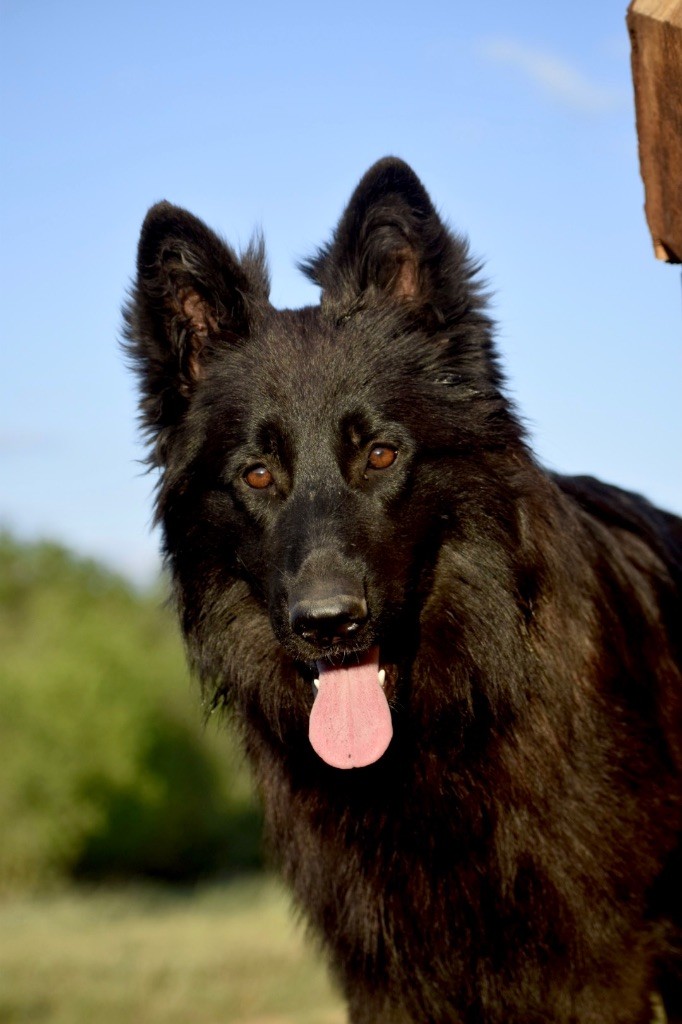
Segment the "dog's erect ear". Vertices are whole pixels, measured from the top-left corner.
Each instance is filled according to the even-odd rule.
[[[126,348],[139,375],[142,394],[141,406],[143,426],[157,442],[156,462],[162,461],[162,437],[165,431],[179,422],[212,353],[222,346],[246,339],[252,331],[254,322],[267,303],[269,284],[262,239],[258,238],[240,258],[201,221],[188,212],[164,201],[150,208],[142,228],[138,249],[137,274],[130,300],[124,311]]]
[[[323,291],[323,302],[342,308],[364,300],[388,299],[409,307],[415,312],[428,310],[435,325],[445,325],[459,315],[478,293],[472,281],[477,269],[470,258],[466,242],[449,231],[441,221],[424,187],[409,166],[397,158],[385,158],[374,165],[360,181],[338,225],[331,241],[300,267]]]

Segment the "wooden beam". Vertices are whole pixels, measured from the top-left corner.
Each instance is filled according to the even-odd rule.
[[[626,16],[630,35],[640,163],[645,190],[645,210],[656,256],[660,259],[674,263],[682,263],[682,0],[633,0]]]

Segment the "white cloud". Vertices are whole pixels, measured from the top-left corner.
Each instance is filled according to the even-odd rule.
[[[592,113],[602,113],[618,106],[621,99],[620,92],[594,83],[580,71],[562,58],[548,51],[533,48],[510,38],[494,38],[485,40],[481,43],[480,52],[489,61],[516,69],[537,85],[546,93],[574,109]]]

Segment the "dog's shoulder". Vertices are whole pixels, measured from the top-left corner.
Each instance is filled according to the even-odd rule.
[[[626,536],[639,539],[664,565],[682,594],[682,518],[657,507],[642,496],[587,475],[571,476],[551,474],[552,478],[563,493],[583,511],[590,519],[621,539]]]

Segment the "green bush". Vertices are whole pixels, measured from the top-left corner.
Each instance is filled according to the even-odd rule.
[[[234,870],[259,864],[259,817],[229,734],[217,735],[203,727],[199,703],[189,684],[182,647],[171,615],[157,595],[141,595],[119,577],[91,561],[80,559],[53,543],[19,544],[5,533],[0,542],[0,886],[37,884],[58,876],[148,875],[171,879],[187,879],[216,870]]]

